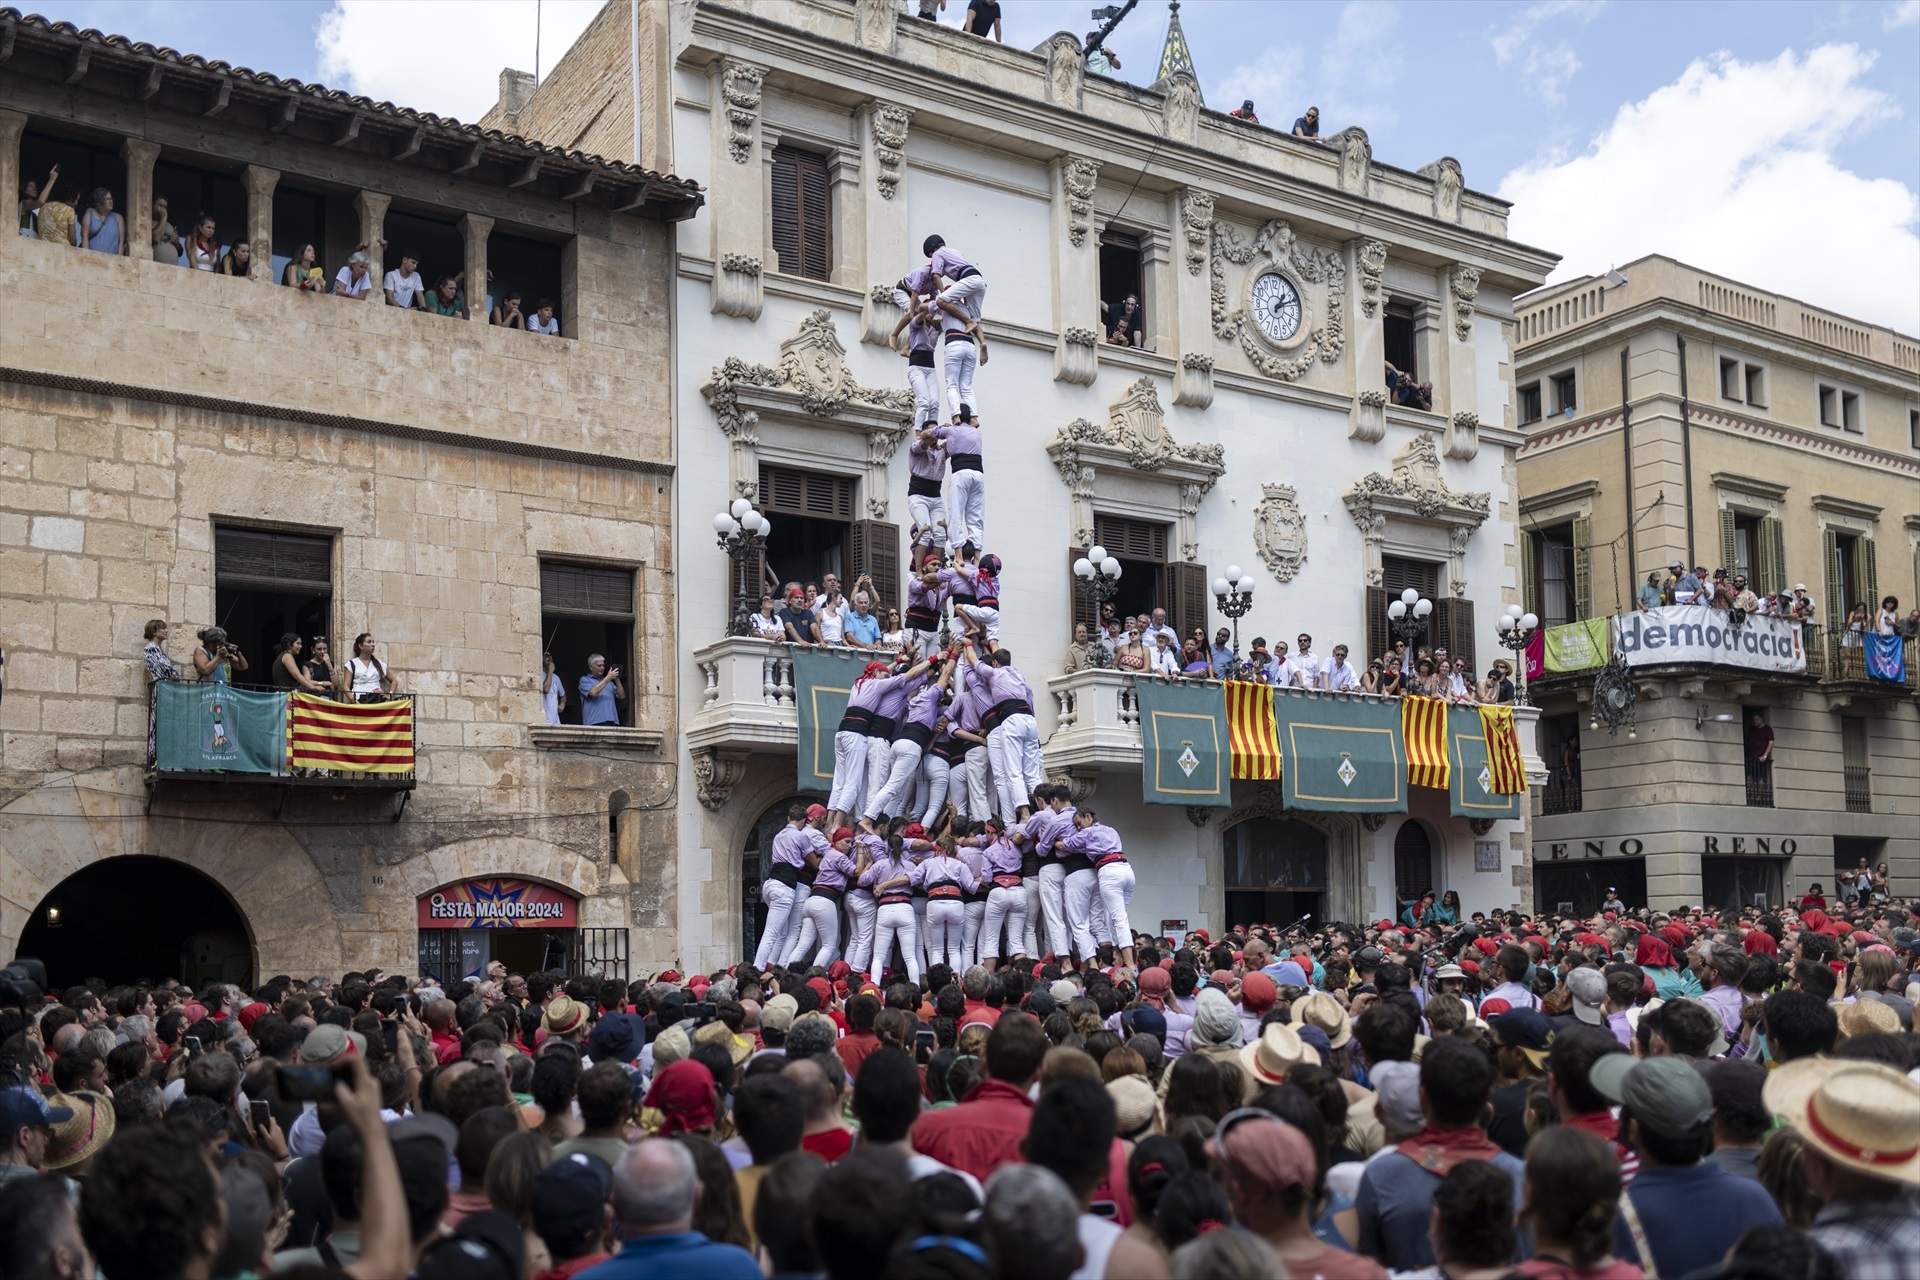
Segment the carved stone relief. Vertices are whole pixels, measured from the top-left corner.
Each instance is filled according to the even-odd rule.
[[[1046,448],[1071,496],[1071,528],[1089,537],[1094,524],[1091,503],[1098,471],[1145,473],[1162,477],[1169,488],[1167,505],[1179,511],[1177,536],[1185,559],[1198,558],[1197,515],[1200,503],[1225,471],[1224,450],[1219,444],[1181,445],[1167,431],[1164,412],[1150,377],[1142,377],[1128,387],[1125,398],[1110,406],[1107,423],[1100,425],[1079,418],[1061,428]]]
[[[1198,276],[1207,266],[1209,245],[1214,224],[1215,197],[1213,193],[1189,188],[1182,193],[1180,203],[1180,216],[1186,243],[1186,266],[1190,275]]]
[[[866,49],[885,54],[892,54],[894,50],[900,6],[892,0],[857,0],[857,19],[860,45]]]
[[[1423,433],[1412,438],[1394,459],[1391,475],[1365,474],[1342,498],[1364,541],[1363,568],[1368,585],[1380,585],[1383,548],[1389,518],[1447,525],[1453,553],[1450,562],[1450,580],[1461,584],[1456,594],[1464,592],[1464,557],[1468,538],[1489,518],[1491,495],[1487,492],[1454,492],[1444,482],[1439,455],[1431,435]]]
[[[726,253],[720,257],[711,304],[712,313],[757,320],[761,310],[763,298],[762,261],[750,254]]]
[[[1067,157],[1062,170],[1062,183],[1068,205],[1068,238],[1074,248],[1082,247],[1092,226],[1093,203],[1100,167],[1097,162],[1077,157]]]
[[[1211,318],[1217,338],[1236,342],[1260,373],[1284,382],[1298,381],[1317,363],[1332,365],[1339,362],[1345,346],[1344,318],[1345,266],[1339,254],[1302,245],[1288,222],[1270,219],[1251,239],[1227,222],[1214,223],[1211,262]],[[1248,280],[1270,265],[1308,284],[1321,285],[1323,315],[1314,317],[1313,299],[1302,292],[1304,338],[1288,357],[1275,354],[1260,336],[1245,306],[1231,310],[1226,274],[1227,265],[1245,268]]]
[[[1379,240],[1366,240],[1361,243],[1356,258],[1360,279],[1360,306],[1364,316],[1371,318],[1386,300],[1382,284],[1382,278],[1387,258],[1387,245]]]
[[[1200,96],[1199,84],[1190,75],[1178,71],[1167,79],[1163,103],[1163,116],[1166,134],[1172,140],[1191,143],[1196,136]]]
[[[1349,126],[1330,140],[1339,152],[1339,184],[1341,189],[1363,198],[1367,198],[1371,163],[1371,146],[1365,130],[1357,126]]]
[[[1262,486],[1263,498],[1255,509],[1254,542],[1263,562],[1278,581],[1284,583],[1294,579],[1307,558],[1307,537],[1306,522],[1298,504],[1295,487],[1283,484],[1266,484]]]
[[[745,63],[727,60],[722,63],[721,86],[728,125],[728,154],[736,164],[748,164],[752,158],[754,129],[761,105],[764,69]]]
[[[879,104],[874,109],[872,117],[876,163],[876,188],[883,199],[892,200],[898,191],[912,111],[894,104]]]
[[[1048,71],[1046,84],[1047,100],[1053,104],[1077,110],[1081,109],[1084,80],[1084,62],[1079,38],[1063,30],[1050,37],[1047,44]]]
[[[1450,290],[1453,302],[1452,308],[1454,333],[1457,341],[1466,342],[1471,341],[1474,313],[1474,303],[1481,278],[1480,269],[1470,266],[1457,264],[1450,274]]]
[[[1421,168],[1419,174],[1433,182],[1433,216],[1441,221],[1458,222],[1460,213],[1460,199],[1464,184],[1461,166],[1453,157],[1443,157]]]

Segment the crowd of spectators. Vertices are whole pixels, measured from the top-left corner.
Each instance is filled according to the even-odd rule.
[[[1268,925],[1136,940],[1134,968],[1107,954],[1076,972],[1048,957],[869,983],[845,967],[657,973],[632,983],[487,967],[457,982],[368,971],[238,986],[87,982],[54,992],[37,960],[17,959],[0,980],[0,1269],[7,1275],[186,1277],[398,1277],[527,1280],[793,1276],[1030,1280],[1178,1277],[1755,1277],[1920,1276],[1920,1039],[1912,1030],[1920,903],[1745,910],[1630,910],[1612,896],[1591,916],[1474,911],[1423,896],[1395,920],[1280,933]]]
[[[288,632],[277,642],[266,682],[277,689],[306,691],[349,702],[377,702],[399,696],[397,676],[376,653],[377,641],[371,632],[355,636],[346,660],[335,663],[326,636],[313,636],[311,646],[296,633]],[[221,626],[211,626],[198,632],[190,660],[191,675],[172,659],[166,648],[172,629],[165,619],[151,619],[144,627],[143,663],[150,683],[195,679],[211,683],[236,684],[235,677],[252,671],[248,657]]]

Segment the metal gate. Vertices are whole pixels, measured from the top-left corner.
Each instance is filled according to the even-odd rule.
[[[629,981],[628,966],[628,931],[622,927],[582,928],[577,931],[569,960],[568,971],[570,977],[588,977],[603,980]]]

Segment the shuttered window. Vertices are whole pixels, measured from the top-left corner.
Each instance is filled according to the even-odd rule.
[[[1205,634],[1208,630],[1211,589],[1206,565],[1177,563],[1166,566],[1169,620],[1182,641],[1197,628]]]
[[[1437,602],[1438,565],[1432,562],[1421,561],[1386,555],[1383,559],[1383,577],[1382,584],[1390,599],[1399,597],[1407,587],[1412,587],[1421,595]]]
[[[848,560],[853,575],[849,587],[863,576],[870,577],[876,598],[870,602],[874,612],[882,616],[888,608],[901,608],[901,535],[898,525],[884,521],[860,520],[852,523],[848,530]]]
[[[772,237],[781,272],[822,280],[830,280],[832,258],[830,181],[826,159],[820,154],[780,145],[773,152],[771,207]]]
[[[1168,558],[1169,524],[1099,514],[1095,515],[1095,538],[1115,558],[1165,563]]]
[[[634,614],[634,574],[631,569],[543,560],[540,567],[542,612],[630,622]]]
[[[1067,577],[1069,608],[1069,636],[1074,625],[1087,625],[1090,636],[1097,626],[1096,608],[1091,592],[1073,572],[1074,562],[1088,554],[1088,548],[1069,547],[1067,553]]]
[[[1434,648],[1447,648],[1449,658],[1466,658],[1470,678],[1477,678],[1481,671],[1475,661],[1474,611],[1472,601],[1453,597],[1434,599],[1434,610],[1431,616],[1427,643]]]
[[[776,465],[762,465],[759,470],[760,509],[767,513],[851,521],[855,514],[855,483],[852,478],[812,472]]]
[[[227,526],[215,526],[215,571],[219,585],[231,587],[257,587],[270,590],[330,592],[332,537]]]

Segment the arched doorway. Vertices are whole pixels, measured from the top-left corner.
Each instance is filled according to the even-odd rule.
[[[158,857],[125,856],[95,862],[63,880],[37,904],[21,936],[17,954],[42,959],[54,990],[93,978],[115,983],[178,977],[195,988],[217,981],[253,986],[254,945],[246,920],[220,883],[184,863]]]
[[[740,957],[752,958],[756,952],[767,912],[760,899],[761,885],[766,876],[773,838],[788,821],[788,809],[795,804],[825,803],[826,796],[804,793],[790,796],[769,807],[762,813],[748,833],[741,851],[740,876],[742,899],[740,918],[742,931]]]
[[[1393,914],[1397,918],[1407,903],[1417,901],[1425,894],[1434,890],[1433,849],[1431,834],[1423,823],[1416,819],[1408,819],[1401,824],[1394,841],[1394,879],[1396,900]]]
[[[1224,832],[1224,872],[1228,925],[1263,923],[1284,926],[1310,913],[1316,920],[1325,917],[1329,882],[1329,854],[1327,833],[1295,819],[1259,817],[1238,823]]]

